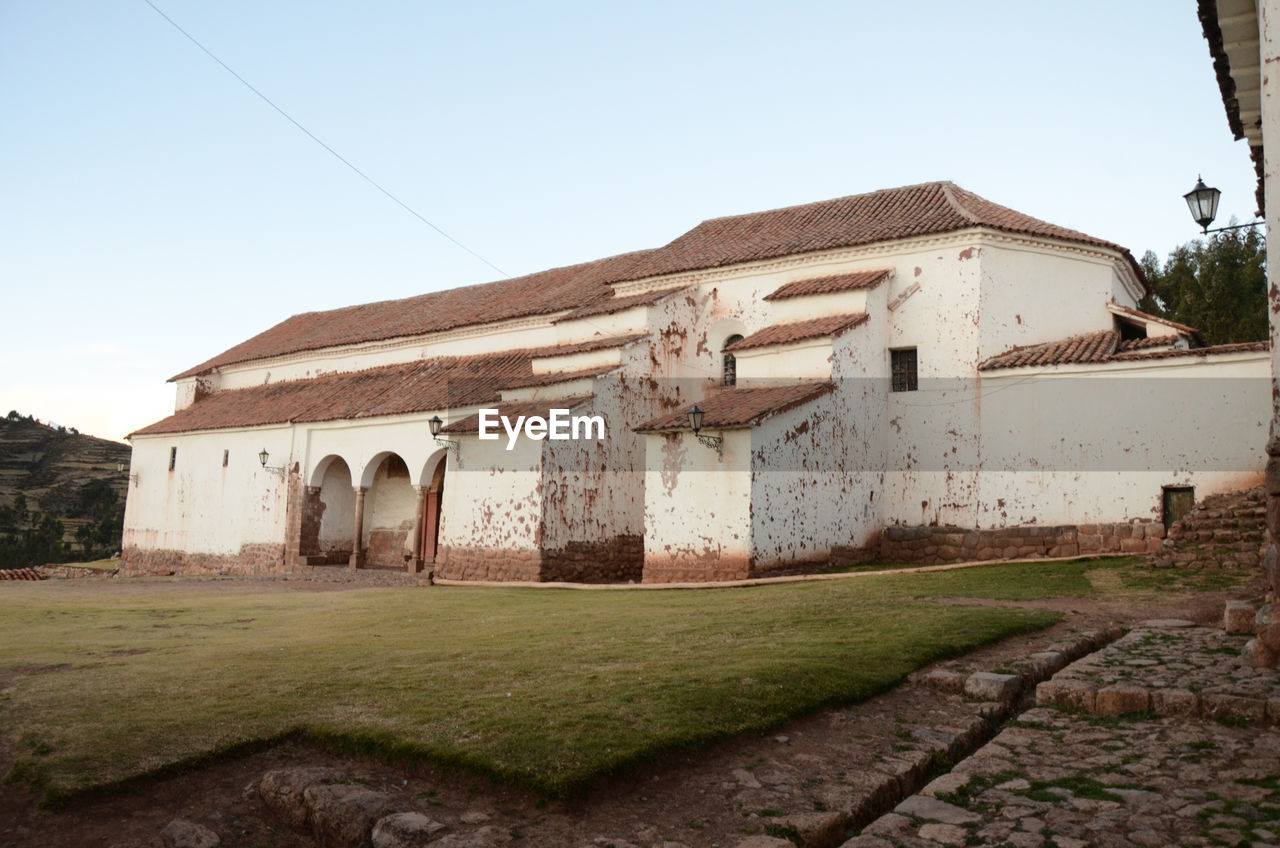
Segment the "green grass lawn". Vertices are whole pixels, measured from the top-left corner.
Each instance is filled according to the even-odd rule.
[[[922,664],[1058,620],[1056,614],[1036,609],[935,603],[936,597],[1029,598],[1087,593],[1096,563],[994,566],[980,569],[694,592],[596,591],[453,588],[372,589],[335,592],[213,592],[181,580],[145,584],[55,581],[6,585],[0,592],[0,671],[18,671],[15,684],[0,693],[0,731],[13,743],[17,761],[10,778],[41,786],[49,800],[196,762],[213,754],[298,732],[356,749],[464,766],[552,794],[571,794],[599,776],[661,751],[771,726],[822,705],[852,702],[886,690]]]

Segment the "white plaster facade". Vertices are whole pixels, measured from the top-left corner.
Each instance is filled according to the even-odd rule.
[[[947,184],[928,184],[813,205],[850,212],[850,222],[801,249],[812,228],[836,226],[794,220],[810,207],[744,216],[743,227],[781,234],[772,256],[733,234],[739,218],[710,221],[663,248],[529,277],[530,293],[563,285],[567,294],[531,315],[520,312],[521,279],[485,295],[479,314],[508,290],[510,315],[436,330],[430,296],[402,306],[424,330],[384,338],[377,328],[346,328],[339,344],[298,332],[300,316],[177,378],[176,415],[133,435],[135,484],[126,509],[125,562],[131,571],[287,569],[339,563],[417,568],[434,559],[437,574],[465,579],[706,580],[775,572],[872,552],[885,527],[924,525],[982,528],[1160,519],[1162,486],[1195,486],[1197,496],[1256,483],[1264,460],[1260,438],[1270,418],[1268,352],[1260,345],[1201,350],[1192,331],[1132,313],[1146,285],[1124,249],[1013,213]],[[561,404],[608,419],[606,438],[582,442],[478,440],[473,417],[480,408],[547,409]],[[990,364],[1017,348],[1037,349],[1079,335],[1112,345],[1106,355],[1008,367]],[[964,213],[934,234],[875,235],[919,196]],[[916,350],[915,390],[891,391],[892,350]],[[703,434],[724,439],[718,452],[697,442],[683,416],[695,401],[709,411]],[[735,336],[736,387],[723,387],[726,342]],[[443,447],[427,431],[434,415],[445,421]],[[265,447],[277,472],[263,470],[256,455]],[[1120,325],[1148,340],[1120,343]],[[783,297],[789,283],[815,290]],[[871,203],[881,218],[857,217]],[[328,324],[349,320],[339,309]]]

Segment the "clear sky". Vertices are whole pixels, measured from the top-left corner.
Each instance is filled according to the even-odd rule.
[[[156,5],[300,123],[426,218],[512,276],[665,243],[702,220],[944,178],[1003,205],[1162,257],[1198,233],[1181,198],[1199,174],[1224,192],[1218,223],[1252,217],[1255,185],[1246,143],[1232,141],[1193,0],[1018,2],[518,2],[155,0]],[[167,378],[294,314],[497,279],[499,274],[405,212],[287,122],[140,0],[2,0],[0,9],[0,405],[115,440],[171,411],[174,391]]]

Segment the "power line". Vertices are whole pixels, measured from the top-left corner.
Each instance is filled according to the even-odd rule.
[[[312,140],[383,194],[423,223],[451,242],[505,277],[511,276],[475,251],[468,247],[417,212],[349,161],[305,127],[239,74],[165,13],[150,0],[143,0],[146,4],[196,46],[262,100]]]

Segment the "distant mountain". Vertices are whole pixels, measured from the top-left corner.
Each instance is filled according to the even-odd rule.
[[[128,445],[85,435],[74,429],[48,424],[12,411],[0,421],[0,568],[22,567],[53,562],[101,558],[119,550],[131,450]],[[122,462],[124,471],[116,470]]]

